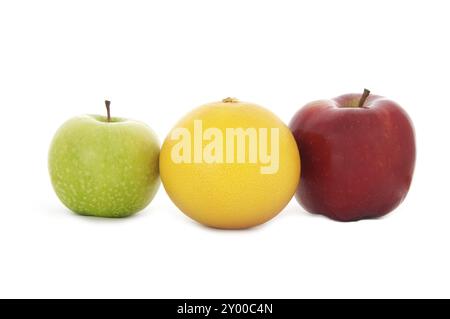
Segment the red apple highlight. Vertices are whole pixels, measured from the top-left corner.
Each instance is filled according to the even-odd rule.
[[[407,114],[398,104],[381,96],[371,95],[367,89],[363,94],[346,94],[330,100],[321,100],[309,103],[297,112],[290,123],[290,127],[296,140],[301,154],[302,164],[301,181],[296,193],[297,200],[307,211],[324,215],[339,221],[352,221],[383,216],[397,207],[404,199],[409,189],[414,171],[416,150],[413,125]]]

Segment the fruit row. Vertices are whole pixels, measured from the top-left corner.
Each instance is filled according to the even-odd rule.
[[[415,163],[415,141],[413,125],[406,112],[397,103],[364,90],[364,94],[346,94],[333,99],[309,102],[296,113],[288,126],[270,111],[258,105],[230,98],[200,106],[182,118],[169,133],[161,147],[155,133],[146,125],[141,122],[110,116],[110,101],[105,101],[107,116],[85,115],[70,119],[57,130],[50,147],[48,165],[53,188],[61,202],[76,214],[104,217],[126,217],[143,209],[150,203],[157,191],[161,180],[167,193],[175,205],[188,216],[207,226],[229,229],[246,228],[262,224],[277,215],[295,195],[301,206],[309,212],[324,215],[338,221],[352,221],[383,216],[394,209],[403,201],[410,187]]]

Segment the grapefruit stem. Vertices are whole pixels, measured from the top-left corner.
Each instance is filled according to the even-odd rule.
[[[228,97],[222,100],[223,103],[237,103],[238,101],[238,99],[236,98],[230,97]]]

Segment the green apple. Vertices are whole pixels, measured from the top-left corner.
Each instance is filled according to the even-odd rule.
[[[48,164],[52,184],[57,195],[64,205],[78,214],[104,217],[126,217],[143,209],[150,203],[157,191],[160,183],[159,178],[159,158],[160,146],[157,136],[148,126],[140,122],[116,117],[110,117],[109,101],[105,101],[108,116],[92,115],[86,115],[73,118],[64,123],[57,131],[50,146]]]

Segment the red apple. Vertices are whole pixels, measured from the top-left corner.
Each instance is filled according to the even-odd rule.
[[[367,89],[363,94],[346,94],[330,100],[321,100],[309,103],[297,112],[289,125],[300,149],[302,165],[301,181],[296,193],[296,198],[305,209],[312,213],[322,214],[339,221],[353,221],[366,218],[373,218],[385,215],[397,207],[404,199],[409,189],[415,165],[415,141],[413,125],[407,114],[398,104],[381,96],[371,95]]]

